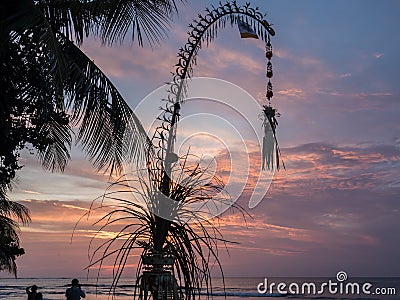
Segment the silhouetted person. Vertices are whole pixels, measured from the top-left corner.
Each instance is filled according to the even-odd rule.
[[[43,299],[42,294],[41,292],[37,292],[38,287],[35,285],[33,285],[26,288],[26,292],[28,295],[28,296],[27,300],[41,300]]]
[[[85,292],[81,290],[81,288],[79,284],[79,280],[75,278],[71,281],[72,286],[66,290],[65,297],[66,295],[67,300],[80,300],[81,298],[85,298]]]

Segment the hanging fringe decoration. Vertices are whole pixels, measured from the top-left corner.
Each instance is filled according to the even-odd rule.
[[[271,103],[271,99],[273,96],[273,89],[271,81],[273,74],[271,59],[273,55],[271,42],[269,34],[266,46],[266,57],[268,61],[266,67],[266,77],[268,78],[268,82],[266,88],[266,97],[268,101],[268,105],[263,105],[264,121],[263,119],[264,133],[262,151],[262,168],[264,171],[266,166],[270,170],[276,169],[279,170],[280,166],[280,151],[277,140],[276,135],[276,128],[278,124],[276,117],[279,116],[276,109],[272,108]],[[284,169],[285,167],[282,161]]]
[[[273,55],[272,48],[272,46],[270,42],[270,37],[268,34],[268,40],[266,46],[266,58],[270,61]]]
[[[267,166],[268,170],[274,169],[273,168],[274,164],[274,160],[275,142],[273,131],[270,124],[267,119],[268,118],[264,118],[263,127],[264,125],[264,133],[262,151],[262,170],[265,170],[265,166]]]
[[[280,154],[281,156],[280,150],[276,136],[276,128],[278,124],[276,117],[280,115],[277,114],[277,110],[267,105],[263,105],[264,120],[263,124],[264,128],[263,146],[262,157],[262,169],[265,170],[265,164],[269,170],[273,170],[275,166],[278,171],[280,167]],[[282,161],[283,168],[286,169],[284,164]]]

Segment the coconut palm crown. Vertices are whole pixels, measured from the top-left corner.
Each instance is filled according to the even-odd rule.
[[[139,121],[114,85],[98,67],[79,47],[89,35],[98,37],[103,44],[111,45],[121,42],[130,31],[133,39],[142,46],[146,40],[152,46],[166,35],[172,16],[177,10],[174,0],[79,0],[69,1],[47,0],[3,0],[0,4],[0,116],[0,202],[8,203],[7,192],[11,187],[17,171],[22,168],[19,159],[21,150],[26,149],[37,154],[44,168],[53,171],[63,171],[70,157],[69,153],[74,136],[96,168],[106,170],[111,173],[119,173],[122,169],[122,160],[133,158],[140,160],[141,155],[148,146],[148,139]],[[12,223],[21,219],[17,217],[13,219],[0,219],[1,227],[18,229],[18,223]],[[15,229],[9,236],[14,242],[18,242]],[[9,216],[13,211],[7,212],[4,205],[2,212]]]

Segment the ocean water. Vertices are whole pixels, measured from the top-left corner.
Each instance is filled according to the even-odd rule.
[[[331,278],[274,278],[270,279],[260,278],[225,278],[225,290],[224,292],[222,279],[217,278],[213,280],[213,299],[230,299],[235,300],[244,299],[248,300],[265,299],[322,299],[326,300],[333,299],[400,299],[400,278],[360,278],[352,279],[352,283],[358,283],[361,289],[365,283],[371,283],[372,286],[368,289],[371,295],[345,293],[346,286],[342,285],[343,293],[340,293],[339,286],[336,286],[338,292],[334,295],[326,288],[318,294],[314,293],[302,293],[301,288],[301,283],[305,282],[310,283],[314,283],[319,289],[323,283],[328,283]],[[70,282],[71,278],[32,278],[4,279],[0,278],[0,299],[19,300],[24,300],[27,298],[25,288],[31,285],[36,284],[46,300],[65,299],[64,292]],[[96,279],[85,279],[81,278],[82,289],[87,293],[86,299],[101,300],[111,299],[110,294],[111,279],[100,279],[96,283]],[[115,294],[117,300],[132,300],[134,295],[134,280],[123,278],[120,281]],[[284,295],[279,293],[275,290],[278,283],[285,284],[287,289],[291,283],[293,293]],[[373,291],[382,291],[390,295],[378,295]],[[266,291],[265,282],[270,289]],[[207,299],[206,295],[203,295],[201,299]],[[260,292],[256,289],[259,285]],[[276,284],[271,286],[272,282]]]

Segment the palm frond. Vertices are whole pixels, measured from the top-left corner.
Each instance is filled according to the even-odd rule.
[[[17,256],[23,255],[25,253],[23,249],[19,247],[19,239],[18,234],[19,228],[18,223],[9,217],[5,216],[0,213],[0,271],[5,270],[17,277],[17,266],[15,261]]]
[[[103,43],[108,44],[112,44],[123,41],[130,29],[132,32],[132,40],[138,39],[139,45],[143,45],[143,37],[146,37],[151,46],[159,42],[167,33],[173,15],[177,10],[176,4],[175,0],[147,0],[143,1],[121,0],[78,0],[68,1],[46,0],[35,0],[35,4],[42,12],[50,24],[54,32],[59,32],[65,35],[68,40],[74,39],[79,46],[83,41],[91,33],[101,38]]]
[[[64,82],[65,89],[68,100],[67,106],[72,112],[71,121],[74,125],[79,126],[77,141],[81,143],[85,151],[96,168],[110,170],[110,172],[121,172],[124,160],[128,162],[132,161],[139,162],[145,158],[145,153],[149,152],[150,142],[146,133],[139,120],[112,83],[102,71],[75,45],[64,37],[59,34],[59,40],[65,55],[70,63],[68,74]]]
[[[139,45],[143,45],[143,37],[146,37],[151,46],[157,43],[167,34],[173,13],[176,11],[176,5],[174,0],[154,0],[142,1],[120,0],[104,1],[103,7],[105,11],[100,27],[100,33],[103,43],[113,44],[124,39],[130,29],[132,32],[132,40],[137,39]]]
[[[8,198],[3,195],[4,196],[0,196],[0,216],[7,217],[5,218],[15,219],[18,221],[24,223],[22,224],[27,224],[31,221],[29,209],[25,206],[17,202],[9,200]]]
[[[65,120],[60,114],[53,113],[50,117],[48,121],[41,127],[40,133],[44,138],[50,140],[46,148],[39,152],[39,157],[44,168],[54,171],[57,170],[63,171],[68,162],[70,158],[70,154],[69,153],[72,141],[71,133],[72,133],[71,129],[68,123],[68,119]]]
[[[72,40],[74,39],[78,45],[82,44],[84,38],[88,37],[90,33],[95,33],[100,20],[103,14],[103,10],[101,8],[101,3],[104,1],[96,0],[75,0],[69,1],[47,0],[34,0],[36,5],[48,21],[53,31],[61,33],[66,36],[67,39]]]

